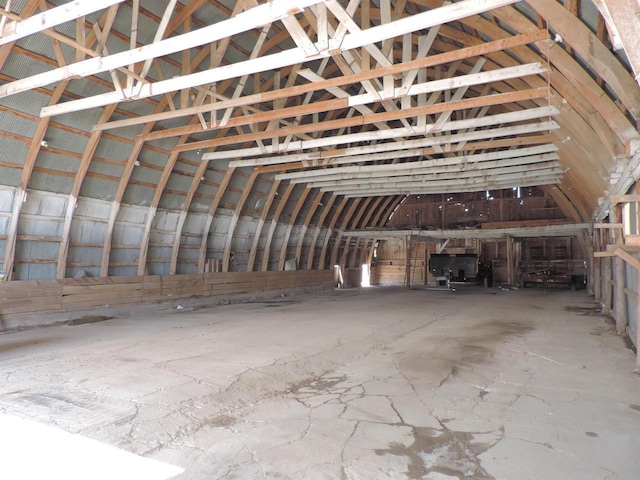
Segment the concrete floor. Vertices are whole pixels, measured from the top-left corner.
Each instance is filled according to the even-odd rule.
[[[186,469],[179,479],[466,479],[640,479],[640,378],[633,373],[634,355],[595,311],[592,299],[584,292],[525,290],[412,291],[374,288],[285,297],[267,301],[112,320],[94,324],[39,329],[0,335],[0,414],[30,419]]]

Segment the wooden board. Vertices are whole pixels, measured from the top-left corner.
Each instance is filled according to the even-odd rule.
[[[140,276],[88,278],[36,281],[20,281],[0,283],[0,317],[5,318],[14,315],[58,313],[69,311],[98,308],[115,305],[137,304],[176,300],[194,297],[219,296],[228,297],[237,294],[247,294],[319,286],[328,286],[333,284],[333,272],[329,270],[321,271],[249,272],[210,273],[199,275]]]

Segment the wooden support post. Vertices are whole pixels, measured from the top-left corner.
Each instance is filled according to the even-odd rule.
[[[600,302],[602,295],[601,287],[602,283],[601,278],[601,265],[602,263],[601,258],[593,258],[593,294],[596,302]],[[601,251],[601,230],[595,230],[593,234],[594,236],[594,252],[598,252]]]
[[[616,326],[617,331],[620,335],[624,334],[626,330],[627,320],[626,295],[625,294],[625,263],[623,259],[618,256],[614,257],[615,265],[615,297],[614,302]]]
[[[404,241],[405,257],[405,284],[406,288],[411,288],[411,270],[410,272],[411,264],[410,250],[411,248],[411,237],[407,236]]]
[[[611,314],[613,292],[612,277],[612,262],[610,257],[604,259],[605,264],[603,273],[605,281],[605,290],[603,293],[603,314]]]
[[[506,240],[507,260],[507,284],[511,285],[515,284],[514,273],[514,250],[513,241],[511,237],[507,236]]]

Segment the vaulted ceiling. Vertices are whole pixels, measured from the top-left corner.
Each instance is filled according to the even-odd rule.
[[[63,199],[56,230],[43,241],[57,244],[56,277],[69,276],[69,252],[89,216],[101,224],[95,240],[75,243],[97,249],[96,274],[106,275],[119,265],[112,250],[136,243],[142,245],[127,265],[142,274],[153,256],[164,259],[169,273],[179,273],[181,258],[202,272],[209,234],[226,229],[220,249],[225,271],[241,237],[246,237],[247,269],[253,270],[258,250],[267,248],[274,230],[264,228],[265,223],[288,224],[287,241],[294,225],[339,228],[381,226],[406,195],[467,192],[538,186],[554,199],[567,218],[582,221],[605,217],[611,195],[625,193],[640,175],[640,86],[640,7],[637,0],[464,0],[452,2],[439,0],[161,0],[81,0],[75,1],[5,0],[0,19],[0,185],[8,190],[1,241],[4,246],[4,272],[12,271],[19,240],[32,241],[18,225],[29,221],[25,198],[26,191],[48,192]],[[118,223],[139,225],[138,239],[116,241]],[[176,219],[161,226],[160,211],[173,212]],[[238,227],[242,215],[254,218],[253,228]],[[144,207],[143,219],[122,208],[126,206]],[[221,210],[230,211],[228,220],[215,227]],[[196,250],[191,258],[179,255],[180,248]],[[79,213],[78,202],[96,201]],[[262,257],[263,270],[268,269],[269,253]],[[167,254],[149,252],[167,247]]]

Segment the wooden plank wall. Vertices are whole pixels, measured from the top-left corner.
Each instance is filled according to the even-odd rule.
[[[211,273],[200,275],[135,276],[32,281],[0,282],[0,319],[18,315],[62,313],[68,311],[92,309],[113,305],[139,304],[168,301],[196,297],[219,296],[225,297],[236,294],[246,294],[320,286],[333,286],[333,270],[311,271],[249,272]]]
[[[380,263],[371,268],[371,284],[374,285],[390,286],[395,285],[405,285],[406,266],[404,261],[388,264],[390,263]]]
[[[491,199],[487,199],[484,192],[450,194],[446,195],[431,195],[411,196],[401,205],[386,225],[392,228],[409,228],[432,227],[448,229],[481,224],[485,222],[500,222],[511,221],[561,219],[567,220],[561,210],[550,196],[545,196],[541,189],[532,188],[522,189],[520,198],[514,198],[514,192],[509,190],[503,190],[491,192]]]

